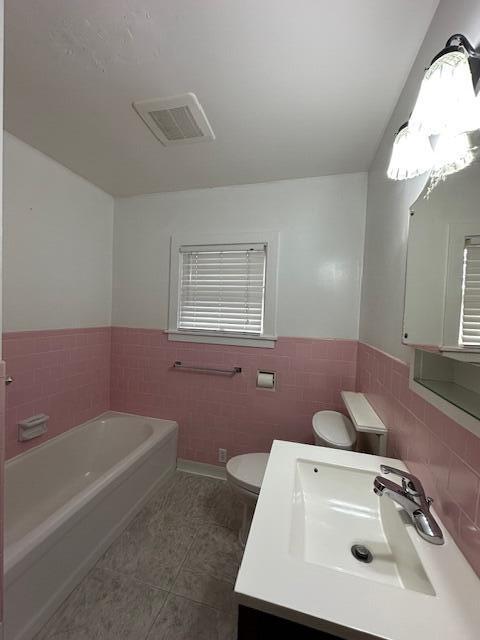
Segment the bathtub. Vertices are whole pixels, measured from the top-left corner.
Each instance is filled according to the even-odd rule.
[[[175,422],[113,412],[108,412],[6,462],[6,496],[4,561],[5,579],[5,638],[9,640],[26,640],[32,638],[68,594],[84,576],[113,540],[142,507],[152,493],[174,472],[176,464],[178,427]]]

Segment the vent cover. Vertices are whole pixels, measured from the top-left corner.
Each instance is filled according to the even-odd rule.
[[[147,100],[133,103],[133,107],[158,140],[165,145],[175,145],[216,139],[215,135],[197,98],[192,92],[182,95],[161,99]]]

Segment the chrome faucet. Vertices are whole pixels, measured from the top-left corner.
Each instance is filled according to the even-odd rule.
[[[401,478],[401,485],[381,476],[375,477],[373,491],[379,496],[387,496],[402,507],[408,514],[417,531],[422,538],[431,543],[439,545],[444,543],[442,531],[430,511],[430,505],[434,502],[432,498],[426,496],[422,485],[419,479],[415,476],[408,473],[386,465],[380,465],[381,472],[386,475],[391,473]]]

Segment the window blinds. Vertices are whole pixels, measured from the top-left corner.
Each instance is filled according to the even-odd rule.
[[[187,330],[257,335],[261,335],[263,330],[266,256],[266,247],[262,245],[203,246],[195,247],[189,246],[180,248],[181,262],[177,329]]]
[[[460,334],[460,344],[466,346],[480,346],[480,236],[474,236],[466,239],[464,253],[463,286],[463,297],[461,321]]]

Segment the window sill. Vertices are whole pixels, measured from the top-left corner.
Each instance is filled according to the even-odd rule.
[[[264,348],[274,348],[277,338],[276,336],[261,336],[257,337],[253,336],[241,336],[229,334],[224,334],[216,335],[182,331],[168,330],[168,340],[182,342],[191,342],[207,344],[227,345],[236,346]]]

